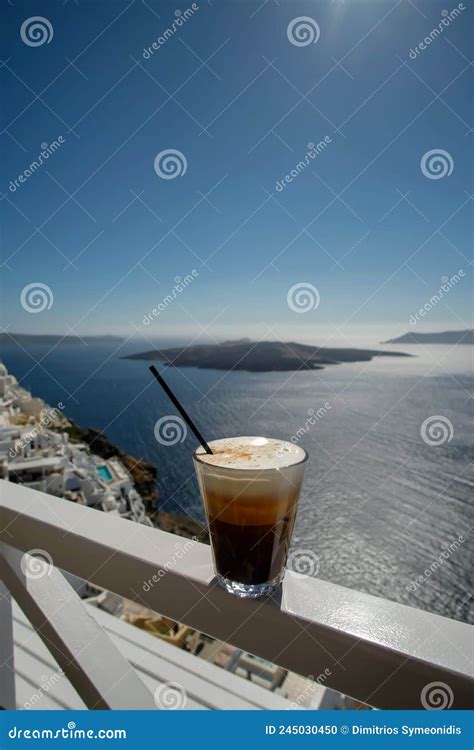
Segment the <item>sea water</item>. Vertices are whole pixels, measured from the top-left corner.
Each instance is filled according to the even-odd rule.
[[[472,501],[474,441],[470,427],[471,346],[420,346],[397,347],[417,356],[413,358],[379,358],[371,362],[330,366],[318,371],[255,373],[167,368],[166,378],[208,440],[235,435],[259,435],[283,439],[305,448],[310,453],[293,540],[293,551],[309,551],[318,562],[316,574],[325,580],[458,619],[471,621],[469,592],[472,588],[470,528],[473,515]],[[36,344],[25,349],[4,346],[1,358],[25,387],[54,406],[63,401],[66,414],[82,426],[97,427],[122,449],[157,465],[161,508],[203,520],[204,516],[192,462],[195,440],[187,430],[167,430],[168,439],[162,440],[163,417],[176,418],[176,412],[149,372],[145,361],[119,359],[124,354],[143,350],[138,344],[117,350],[117,343],[45,347]]]

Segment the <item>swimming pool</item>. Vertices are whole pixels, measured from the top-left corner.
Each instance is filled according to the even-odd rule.
[[[102,478],[110,482],[113,478],[112,474],[109,469],[106,465],[102,465],[97,467],[97,471],[101,477]]]

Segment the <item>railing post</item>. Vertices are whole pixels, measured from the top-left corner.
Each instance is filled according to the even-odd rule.
[[[16,709],[15,688],[14,657],[13,632],[12,602],[10,593],[0,579],[0,709],[11,710]]]
[[[156,706],[150,692],[125,658],[88,610],[64,576],[49,562],[42,561],[3,544],[0,556],[0,574],[9,590],[41,639],[88,708],[93,709],[130,709],[155,710]]]

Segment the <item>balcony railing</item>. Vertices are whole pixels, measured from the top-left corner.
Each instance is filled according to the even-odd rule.
[[[452,698],[452,708],[471,708],[473,683],[471,667],[472,626],[288,571],[279,596],[271,600],[241,600],[231,596],[215,585],[210,547],[4,481],[0,483],[0,576],[9,594],[16,600],[87,706],[98,708],[156,708],[152,697],[132,668],[108,638],[61,573],[61,569],[220,640],[302,675],[324,676],[324,685],[359,701],[379,708],[414,709],[425,707],[420,697],[429,684],[443,682]],[[0,598],[0,666],[0,705],[13,709],[14,693],[11,666],[12,639],[8,593]],[[42,549],[49,554],[55,566],[42,576],[27,575],[23,553]]]

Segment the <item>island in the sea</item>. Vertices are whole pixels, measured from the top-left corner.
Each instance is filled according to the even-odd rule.
[[[409,332],[401,336],[381,343],[390,344],[474,344],[474,330],[469,329],[460,330],[437,332],[428,333],[416,332]]]
[[[350,348],[323,348],[291,342],[286,343],[270,341],[253,342],[246,339],[235,341],[228,341],[218,344],[206,344],[153,350],[126,356],[124,359],[136,359],[150,361],[158,360],[177,367],[193,367],[222,370],[243,370],[252,372],[291,371],[307,369],[316,370],[328,365],[352,362],[364,362],[378,356],[412,356],[404,353]]]

